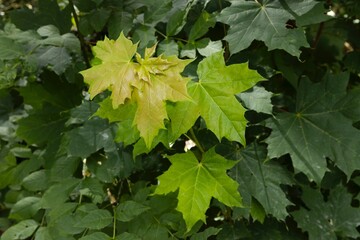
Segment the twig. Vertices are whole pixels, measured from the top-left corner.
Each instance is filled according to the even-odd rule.
[[[312,47],[314,49],[316,48],[319,42],[320,38],[321,35],[324,27],[324,22],[321,22],[317,31],[316,36],[313,42]]]
[[[80,41],[82,53],[87,69],[91,67],[87,53],[86,48],[86,44],[84,38],[84,37],[81,33],[79,29],[79,22],[78,18],[74,5],[73,0],[69,0],[69,4],[71,8],[72,14],[74,18],[75,24],[78,31],[78,37]]]

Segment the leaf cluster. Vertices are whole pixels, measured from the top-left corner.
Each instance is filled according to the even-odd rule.
[[[66,1],[41,0],[37,1],[16,1],[0,3],[4,10],[0,15],[0,240],[29,239],[41,240],[144,239],[355,239],[360,237],[359,193],[360,189],[360,44],[359,5],[357,1],[275,0],[75,0]]]

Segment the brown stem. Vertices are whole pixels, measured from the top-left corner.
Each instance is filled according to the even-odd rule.
[[[79,22],[78,18],[74,5],[73,0],[69,0],[69,4],[71,8],[72,14],[74,18],[75,24],[78,31],[78,37],[80,41],[82,53],[87,69],[91,67],[88,56],[86,49],[86,44],[84,38],[84,37],[81,33],[79,29]]]
[[[314,49],[316,48],[319,42],[321,35],[323,31],[324,26],[324,22],[321,22],[319,26],[318,30],[316,34],[316,36],[313,42],[312,47]]]

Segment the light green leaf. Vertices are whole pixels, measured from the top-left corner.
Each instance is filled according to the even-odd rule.
[[[20,240],[27,239],[34,234],[39,225],[35,220],[29,219],[30,220],[25,220],[18,223],[12,226],[3,233],[1,237],[1,240]]]
[[[271,103],[271,98],[273,94],[272,93],[267,91],[262,87],[254,86],[253,88],[245,92],[236,95],[244,102],[245,107],[246,107],[257,112],[267,113],[268,114],[272,114],[272,110],[273,106]]]
[[[122,122],[118,124],[118,128],[117,133],[115,139],[115,141],[120,142],[122,142],[125,146],[130,145],[134,143],[139,140],[140,136],[140,135],[139,131],[135,128],[131,119],[123,121]]]
[[[345,187],[339,186],[330,191],[330,195],[325,203],[324,198],[319,191],[308,188],[303,189],[303,194],[302,198],[307,208],[307,209],[301,207],[301,209],[292,213],[293,216],[297,222],[299,227],[308,232],[310,240],[334,240],[339,239],[338,237],[345,238],[343,239],[350,238],[357,239],[360,235],[356,229],[360,224],[360,210],[351,206],[352,195],[348,193]]]
[[[117,220],[124,222],[130,221],[136,218],[136,217],[144,212],[149,210],[150,208],[142,204],[130,200],[122,203],[117,206],[116,210],[116,214]]]
[[[91,211],[78,222],[74,225],[77,227],[85,227],[91,229],[99,230],[111,224],[113,220],[113,217],[109,211],[102,209],[99,209]]]
[[[269,50],[282,49],[294,56],[300,57],[300,47],[310,47],[305,37],[303,30],[298,28],[291,29],[286,27],[286,23],[290,19],[296,18],[288,12],[282,5],[279,0],[250,1],[240,0],[231,0],[231,6],[224,9],[220,14],[218,20],[231,26],[230,27],[228,34],[224,39],[229,42],[230,50],[232,54],[236,53],[249,47],[253,40],[258,40],[263,41]]]
[[[195,83],[189,87],[189,93],[198,105],[200,114],[204,119],[208,128],[215,133],[219,140],[224,137],[230,140],[239,142],[244,145],[246,144],[245,139],[245,129],[247,121],[244,116],[245,110],[235,97],[235,94],[247,90],[263,78],[255,71],[248,69],[247,64],[234,64],[229,66],[225,66],[222,52],[218,52],[205,59],[199,63],[197,72],[199,77],[199,82]]]
[[[327,169],[326,158],[330,158],[349,178],[354,170],[360,169],[360,162],[356,160],[360,157],[360,131],[352,126],[352,121],[346,118],[340,113],[342,109],[336,108],[337,102],[345,96],[349,76],[346,72],[334,76],[328,73],[320,83],[311,83],[308,79],[303,79],[300,83],[297,95],[296,113],[281,113],[266,121],[268,127],[272,128],[272,133],[266,141],[268,144],[269,157],[274,158],[289,153],[292,159],[295,170],[305,173],[310,180],[320,183]],[[345,110],[346,106],[342,105]]]
[[[178,199],[178,204],[177,209],[182,213],[187,226],[188,231],[193,227],[198,220],[206,222],[205,213],[210,203],[211,198],[214,197],[223,203],[229,206],[241,206],[241,197],[237,190],[238,184],[226,175],[226,170],[232,167],[236,162],[227,160],[216,154],[214,149],[210,149],[202,158],[201,163],[196,159],[195,155],[191,152],[169,156],[169,159],[172,164],[168,171],[158,178],[159,184],[155,190],[155,194],[165,194],[170,192],[174,192],[179,188]]]
[[[31,197],[27,197],[23,198],[15,203],[12,207],[9,216],[10,219],[20,220],[29,219],[33,217],[37,212],[40,208],[40,202],[41,198],[37,197],[35,197],[29,196]]]
[[[266,213],[264,208],[256,199],[252,198],[251,201],[251,207],[250,212],[251,216],[255,221],[259,221],[260,223],[264,223],[264,220],[266,216]]]
[[[134,44],[121,33],[120,36],[116,41],[105,38],[104,41],[98,41],[96,46],[93,49],[95,56],[101,60],[102,64],[94,66],[91,68],[80,72],[84,77],[84,81],[90,85],[89,92],[92,99],[101,92],[109,88],[112,92],[111,96],[113,103],[113,107],[115,108],[124,103],[126,99],[131,97],[132,87],[133,83],[132,82],[135,77],[135,68],[134,64],[130,62],[136,51],[137,44]]]

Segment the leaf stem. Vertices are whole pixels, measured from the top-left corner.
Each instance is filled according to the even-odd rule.
[[[80,41],[82,53],[87,69],[91,67],[88,56],[86,49],[86,44],[83,36],[79,29],[79,21],[78,16],[75,9],[74,5],[73,0],[69,0],[69,4],[71,8],[72,14],[74,18],[75,24],[78,31],[78,37]]]
[[[113,234],[112,239],[115,240],[116,236],[116,220],[117,222],[116,210],[114,206],[113,207],[113,212],[114,216],[113,223]]]
[[[189,138],[194,141],[196,145],[199,149],[201,152],[202,153],[206,152],[205,151],[204,149],[197,138],[193,129],[192,127],[190,130],[190,132],[191,136]]]
[[[319,42],[322,32],[324,28],[324,22],[321,22],[317,31],[316,36],[313,42],[312,47],[314,49],[316,48]]]

